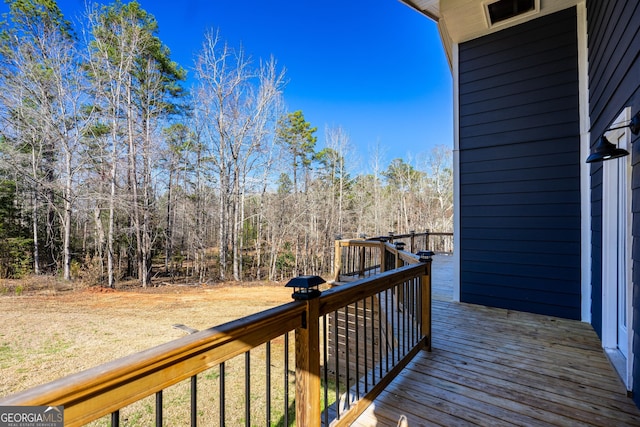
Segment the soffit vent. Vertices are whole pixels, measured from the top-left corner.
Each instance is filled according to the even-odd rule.
[[[507,23],[538,12],[540,11],[539,0],[489,0],[484,3],[486,16],[489,27]]]

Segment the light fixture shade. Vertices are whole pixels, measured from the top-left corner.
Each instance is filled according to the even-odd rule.
[[[587,163],[598,162],[617,158],[625,156],[630,153],[626,150],[618,147],[614,144],[608,141],[606,137],[602,136],[596,145],[593,151],[588,157],[586,161]]]

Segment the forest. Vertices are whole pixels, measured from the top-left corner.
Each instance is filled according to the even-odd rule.
[[[378,146],[364,163],[356,156],[347,130],[338,126],[321,129],[306,120],[303,111],[288,111],[285,104],[286,72],[274,58],[254,58],[241,47],[229,46],[215,29],[203,34],[202,44],[193,64],[176,64],[160,38],[157,21],[136,2],[89,6],[74,24],[66,19],[54,0],[8,0],[9,11],[0,24],[0,279],[47,275],[109,287],[127,279],[145,287],[163,280],[182,280],[193,283],[286,279],[299,274],[323,274],[332,270],[334,239],[424,231],[452,231],[453,197],[451,148],[440,145],[411,159],[395,159],[385,164],[383,150]]]

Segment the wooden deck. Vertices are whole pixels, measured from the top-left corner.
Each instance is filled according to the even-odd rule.
[[[640,411],[626,395],[625,389],[604,354],[599,340],[590,325],[580,322],[486,307],[435,300],[433,310],[433,352],[422,351],[352,426],[459,426],[472,425],[495,426],[640,426]]]

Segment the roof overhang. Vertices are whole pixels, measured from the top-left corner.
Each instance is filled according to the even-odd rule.
[[[399,0],[436,22],[439,30],[443,46],[450,64],[452,64],[452,45],[461,43],[493,33],[509,27],[515,26],[539,17],[557,12],[574,6],[582,0],[537,0],[536,10],[532,13],[526,13],[492,25],[487,16],[487,5],[497,0]]]
[[[399,0],[408,5],[433,20],[437,22],[440,17],[440,0]]]

